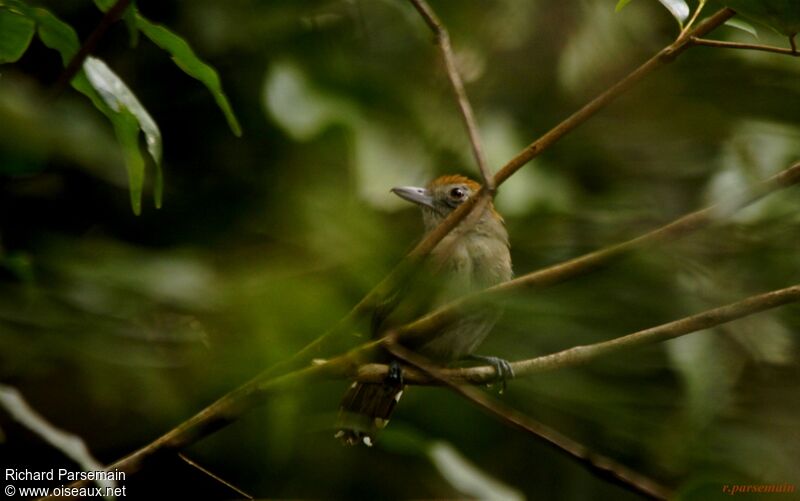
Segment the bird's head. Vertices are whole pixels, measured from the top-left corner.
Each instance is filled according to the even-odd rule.
[[[447,175],[436,178],[425,187],[415,187],[411,186],[395,187],[391,191],[402,198],[421,206],[426,229],[430,230],[435,227],[454,210],[477,193],[481,186],[477,182],[461,175]],[[502,219],[491,205],[482,219],[496,220],[502,225]]]

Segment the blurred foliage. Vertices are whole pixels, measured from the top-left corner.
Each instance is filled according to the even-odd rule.
[[[88,56],[70,81],[74,88],[88,97],[99,111],[108,117],[112,124],[123,154],[127,171],[132,209],[138,215],[141,211],[141,201],[144,182],[145,161],[138,144],[139,130],[144,134],[147,148],[155,168],[154,189],[155,208],[160,208],[163,194],[163,175],[161,171],[162,143],[160,130],[145,108],[124,82],[100,59]],[[39,37],[44,45],[59,52],[66,69],[79,54],[80,41],[73,27],[61,20],[51,12],[41,7],[34,7],[21,0],[1,0],[0,5],[0,26],[3,30],[3,38],[0,44],[0,63],[17,61],[30,44],[34,31],[38,31]],[[206,85],[225,115],[234,134],[240,137],[241,128],[223,91],[216,71],[197,57],[186,41],[168,29],[151,22],[140,14],[135,3],[126,7],[121,16],[129,29],[131,45],[137,45],[139,31],[171,55],[175,63],[185,72]],[[116,4],[116,0],[96,0],[97,6],[105,12]],[[56,95],[62,89],[56,88]]]
[[[144,33],[133,51],[129,18],[111,27],[94,54],[134,91],[163,135],[164,209],[131,215],[122,153],[110,126],[74,91],[47,100],[64,64],[42,37],[33,37],[17,62],[0,67],[0,381],[17,389],[46,420],[83,438],[99,461],[110,462],[145,444],[258,372],[288,357],[330,327],[380,279],[421,235],[420,215],[388,193],[391,186],[423,183],[439,173],[475,173],[466,137],[431,35],[411,6],[401,0],[259,0],[161,2],[138,0],[138,15],[175,31],[218,72],[246,134],[237,139],[220,116],[215,99],[170,60],[180,50]],[[520,274],[626,239],[750,186],[800,158],[800,63],[780,55],[697,47],[647,79],[510,179],[496,199],[509,227],[515,270]],[[800,483],[800,369],[797,343],[800,309],[791,305],[685,338],[608,357],[590,365],[514,381],[501,399],[599,452],[676,487],[687,500],[722,497],[722,484]],[[408,498],[519,496],[554,499],[635,499],[635,495],[600,480],[545,444],[508,428],[441,388],[410,388],[376,448],[344,449],[331,436],[343,383],[332,381],[280,396],[188,450],[189,457],[259,497]],[[517,360],[614,337],[795,282],[800,261],[800,201],[795,190],[784,190],[696,235],[626,258],[594,274],[544,290],[519,293],[481,352]],[[615,15],[613,1],[431,2],[447,25],[494,169],[677,35],[676,25],[657,2],[633,2]],[[179,461],[165,458],[127,481],[129,496],[229,497],[231,493]],[[42,469],[72,463],[3,413],[0,464]],[[38,2],[86,39],[103,15],[89,0]],[[723,26],[712,37],[750,43],[751,34]],[[785,36],[759,30],[760,42],[785,46]],[[367,325],[341,341],[342,349],[365,340]]]

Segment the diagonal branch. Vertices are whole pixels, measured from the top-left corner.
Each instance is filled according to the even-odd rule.
[[[800,301],[800,284],[789,287],[749,297],[743,300],[620,337],[589,345],[573,347],[556,353],[510,363],[516,378],[583,364],[609,354],[635,347],[662,342],[681,336],[727,323],[744,317],[792,303]],[[409,384],[429,385],[440,383],[442,378],[446,379],[448,384],[487,384],[497,380],[496,368],[489,366],[470,367],[472,368],[444,369],[438,371],[439,378],[432,376],[424,371],[404,370],[404,383]],[[355,380],[362,382],[383,382],[388,374],[388,366],[381,364],[367,364],[359,367]]]
[[[478,129],[471,105],[455,63],[455,57],[451,45],[448,31],[433,10],[425,0],[410,0],[428,26],[434,34],[437,43],[441,50],[446,70],[452,86],[469,138],[470,143],[482,178],[483,185],[488,192],[493,194],[495,190],[495,183],[485,158]]]
[[[218,483],[226,487],[237,494],[243,499],[253,500],[254,497],[201,465],[196,462],[183,453],[178,453],[178,457],[186,463],[212,479]]]
[[[661,227],[626,241],[529,273],[487,289],[456,300],[411,323],[398,329],[403,339],[426,338],[433,335],[454,320],[464,311],[493,296],[505,295],[523,288],[550,286],[596,270],[612,261],[637,250],[662,242],[680,237],[703,228],[732,214],[736,211],[778,190],[800,183],[800,162],[757,184],[749,193],[732,196],[719,205],[711,206],[684,216]]]
[[[543,440],[560,452],[566,453],[578,461],[592,472],[629,490],[657,499],[667,499],[672,496],[670,490],[638,472],[634,471],[612,459],[597,453],[580,443],[497,400],[474,387],[461,385],[449,379],[442,370],[423,357],[393,341],[387,340],[386,347],[394,356],[410,365],[435,382],[445,385],[453,391],[507,424]]]
[[[122,458],[107,467],[107,471],[117,470],[128,473],[139,471],[150,461],[166,453],[179,451],[234,422],[241,416],[260,403],[269,395],[279,390],[283,391],[296,387],[311,380],[323,378],[331,366],[336,366],[337,360],[332,365],[319,365],[310,367],[275,378],[269,378],[262,374],[226,394],[211,404],[150,443]],[[84,487],[89,485],[90,481],[78,481],[68,485],[72,487]],[[348,358],[346,354],[337,363],[344,365]],[[60,499],[60,496],[49,496],[41,499]],[[72,499],[64,496],[63,499]]]
[[[223,428],[262,402],[271,394],[295,388],[314,380],[350,378],[366,382],[383,382],[387,374],[387,367],[379,364],[361,364],[369,355],[381,347],[397,350],[396,338],[392,337],[364,344],[338,357],[274,378],[265,372],[227,394],[149,444],[108,466],[108,470],[117,470],[130,473],[140,470],[150,459],[166,452],[178,451]],[[726,323],[750,315],[794,302],[800,301],[800,284],[755,296],[724,306],[608,341],[586,346],[580,346],[542,357],[511,363],[515,373],[519,376],[578,365],[608,354],[632,347],[659,342]],[[483,384],[497,380],[497,376],[493,367],[475,367],[468,369],[445,369],[437,371],[450,385],[467,384]],[[525,417],[513,410],[500,409],[510,422],[542,437],[561,448],[557,432],[547,429],[538,429]],[[404,372],[404,381],[409,384],[436,384],[440,382],[424,371],[408,369]],[[573,454],[587,462],[604,464],[597,456],[587,459],[588,452],[584,450],[584,456]],[[72,483],[70,487],[88,486],[88,481]],[[498,411],[496,407],[488,410],[494,413]]]
[[[311,342],[286,361],[277,364],[268,371],[272,375],[288,369],[300,367],[312,358],[322,355],[337,335],[345,331],[352,323],[371,311],[399,282],[413,270],[420,261],[472,211],[481,197],[476,196],[469,199],[452,212],[433,230],[424,237],[400,263],[332,328]],[[647,75],[672,61],[691,45],[688,36],[669,45],[628,75],[535,141],[507,163],[494,177],[495,186],[499,186],[524,165],[550,147],[567,134],[585,122]],[[719,11],[707,19],[691,32],[689,36],[702,37],[721,25],[736,13],[728,8]]]
[[[149,458],[163,451],[180,450],[226,426],[257,405],[271,393],[312,379],[352,377],[365,382],[383,381],[387,374],[387,367],[379,364],[364,364],[370,354],[379,349],[385,341],[377,340],[362,345],[345,354],[323,363],[303,368],[275,378],[275,367],[268,369],[221,398],[151,443],[109,466],[128,472],[138,471]],[[702,227],[713,219],[730,213],[768,194],[800,182],[800,164],[796,164],[760,184],[750,195],[735,198],[725,209],[711,207],[682,218],[654,231],[617,245],[519,278],[509,283],[528,286],[553,284],[586,272],[615,257],[642,245],[685,234]],[[598,356],[598,350],[579,347],[575,349],[513,364],[515,372],[519,375],[558,368],[563,365],[582,363]],[[455,382],[482,384],[497,379],[492,367],[475,367],[468,369],[449,369],[441,372]],[[406,341],[431,328],[430,315],[396,331],[397,338]],[[431,378],[410,368],[404,376],[409,384],[432,384]],[[305,355],[312,354],[323,345],[320,341],[334,329],[301,352]],[[795,292],[778,292],[770,301],[786,299]],[[766,303],[762,309],[756,300],[754,309],[749,314],[786,303],[771,305]],[[453,309],[461,307],[454,303],[445,308]],[[441,315],[443,311],[439,310],[432,315]],[[494,290],[490,289],[484,294],[492,294]],[[729,317],[728,321],[743,315]]]
[[[534,158],[613,101],[650,73],[673,61],[684,51],[692,46],[691,37],[702,37],[709,33],[736,14],[733,10],[726,8],[720,10],[704,21],[693,30],[688,37],[680,38],[660,51],[650,59],[593,100],[532,143],[497,172],[495,176],[495,181],[498,186],[528,162]]]

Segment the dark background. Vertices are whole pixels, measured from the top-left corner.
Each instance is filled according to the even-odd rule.
[[[423,183],[440,173],[476,174],[465,133],[429,31],[404,1],[141,1],[141,13],[181,34],[218,72],[245,134],[234,137],[209,93],[144,37],[131,49],[123,23],[114,24],[95,53],[126,81],[157,122],[164,137],[165,206],[155,211],[148,189],[142,216],[132,215],[121,156],[109,125],[85,98],[69,90],[54,103],[45,100],[61,69],[58,56],[35,40],[21,62],[0,68],[0,382],[16,387],[48,421],[83,438],[100,462],[111,462],[148,442],[324,332],[381,279],[422,234],[419,214],[388,193],[391,186]],[[502,185],[496,202],[508,225],[517,275],[623,240],[745,189],[796,161],[800,153],[800,61],[780,55],[695,48],[648,78]],[[722,484],[800,483],[800,372],[797,343],[800,309],[788,306],[677,340],[613,355],[588,365],[513,381],[502,400],[593,449],[672,486],[691,500],[721,496]],[[467,464],[528,499],[633,499],[637,496],[597,478],[556,450],[502,424],[444,389],[412,388],[375,448],[344,449],[332,437],[338,401],[346,382],[322,382],[277,397],[186,451],[191,458],[258,498],[448,498],[509,493],[482,478],[474,491],[453,479]],[[677,36],[677,25],[658,2],[639,0],[615,15],[613,1],[432,1],[448,26],[493,169]],[[516,360],[612,338],[798,281],[798,193],[790,188],[696,234],[626,258],[594,274],[544,290],[519,293],[481,352]],[[124,482],[130,500],[157,496],[234,497],[228,490],[169,455]],[[39,470],[73,464],[0,411],[0,465]],[[103,15],[88,1],[43,2],[86,38]],[[751,36],[724,26],[713,37],[754,42]],[[763,27],[760,43],[787,44]]]

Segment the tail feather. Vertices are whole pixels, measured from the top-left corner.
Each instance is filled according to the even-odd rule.
[[[404,390],[404,386],[400,386],[381,383],[361,383],[355,382],[348,389],[341,402],[336,436],[346,445],[355,445],[362,443],[368,446],[372,446],[378,432],[386,426],[392,413]]]

